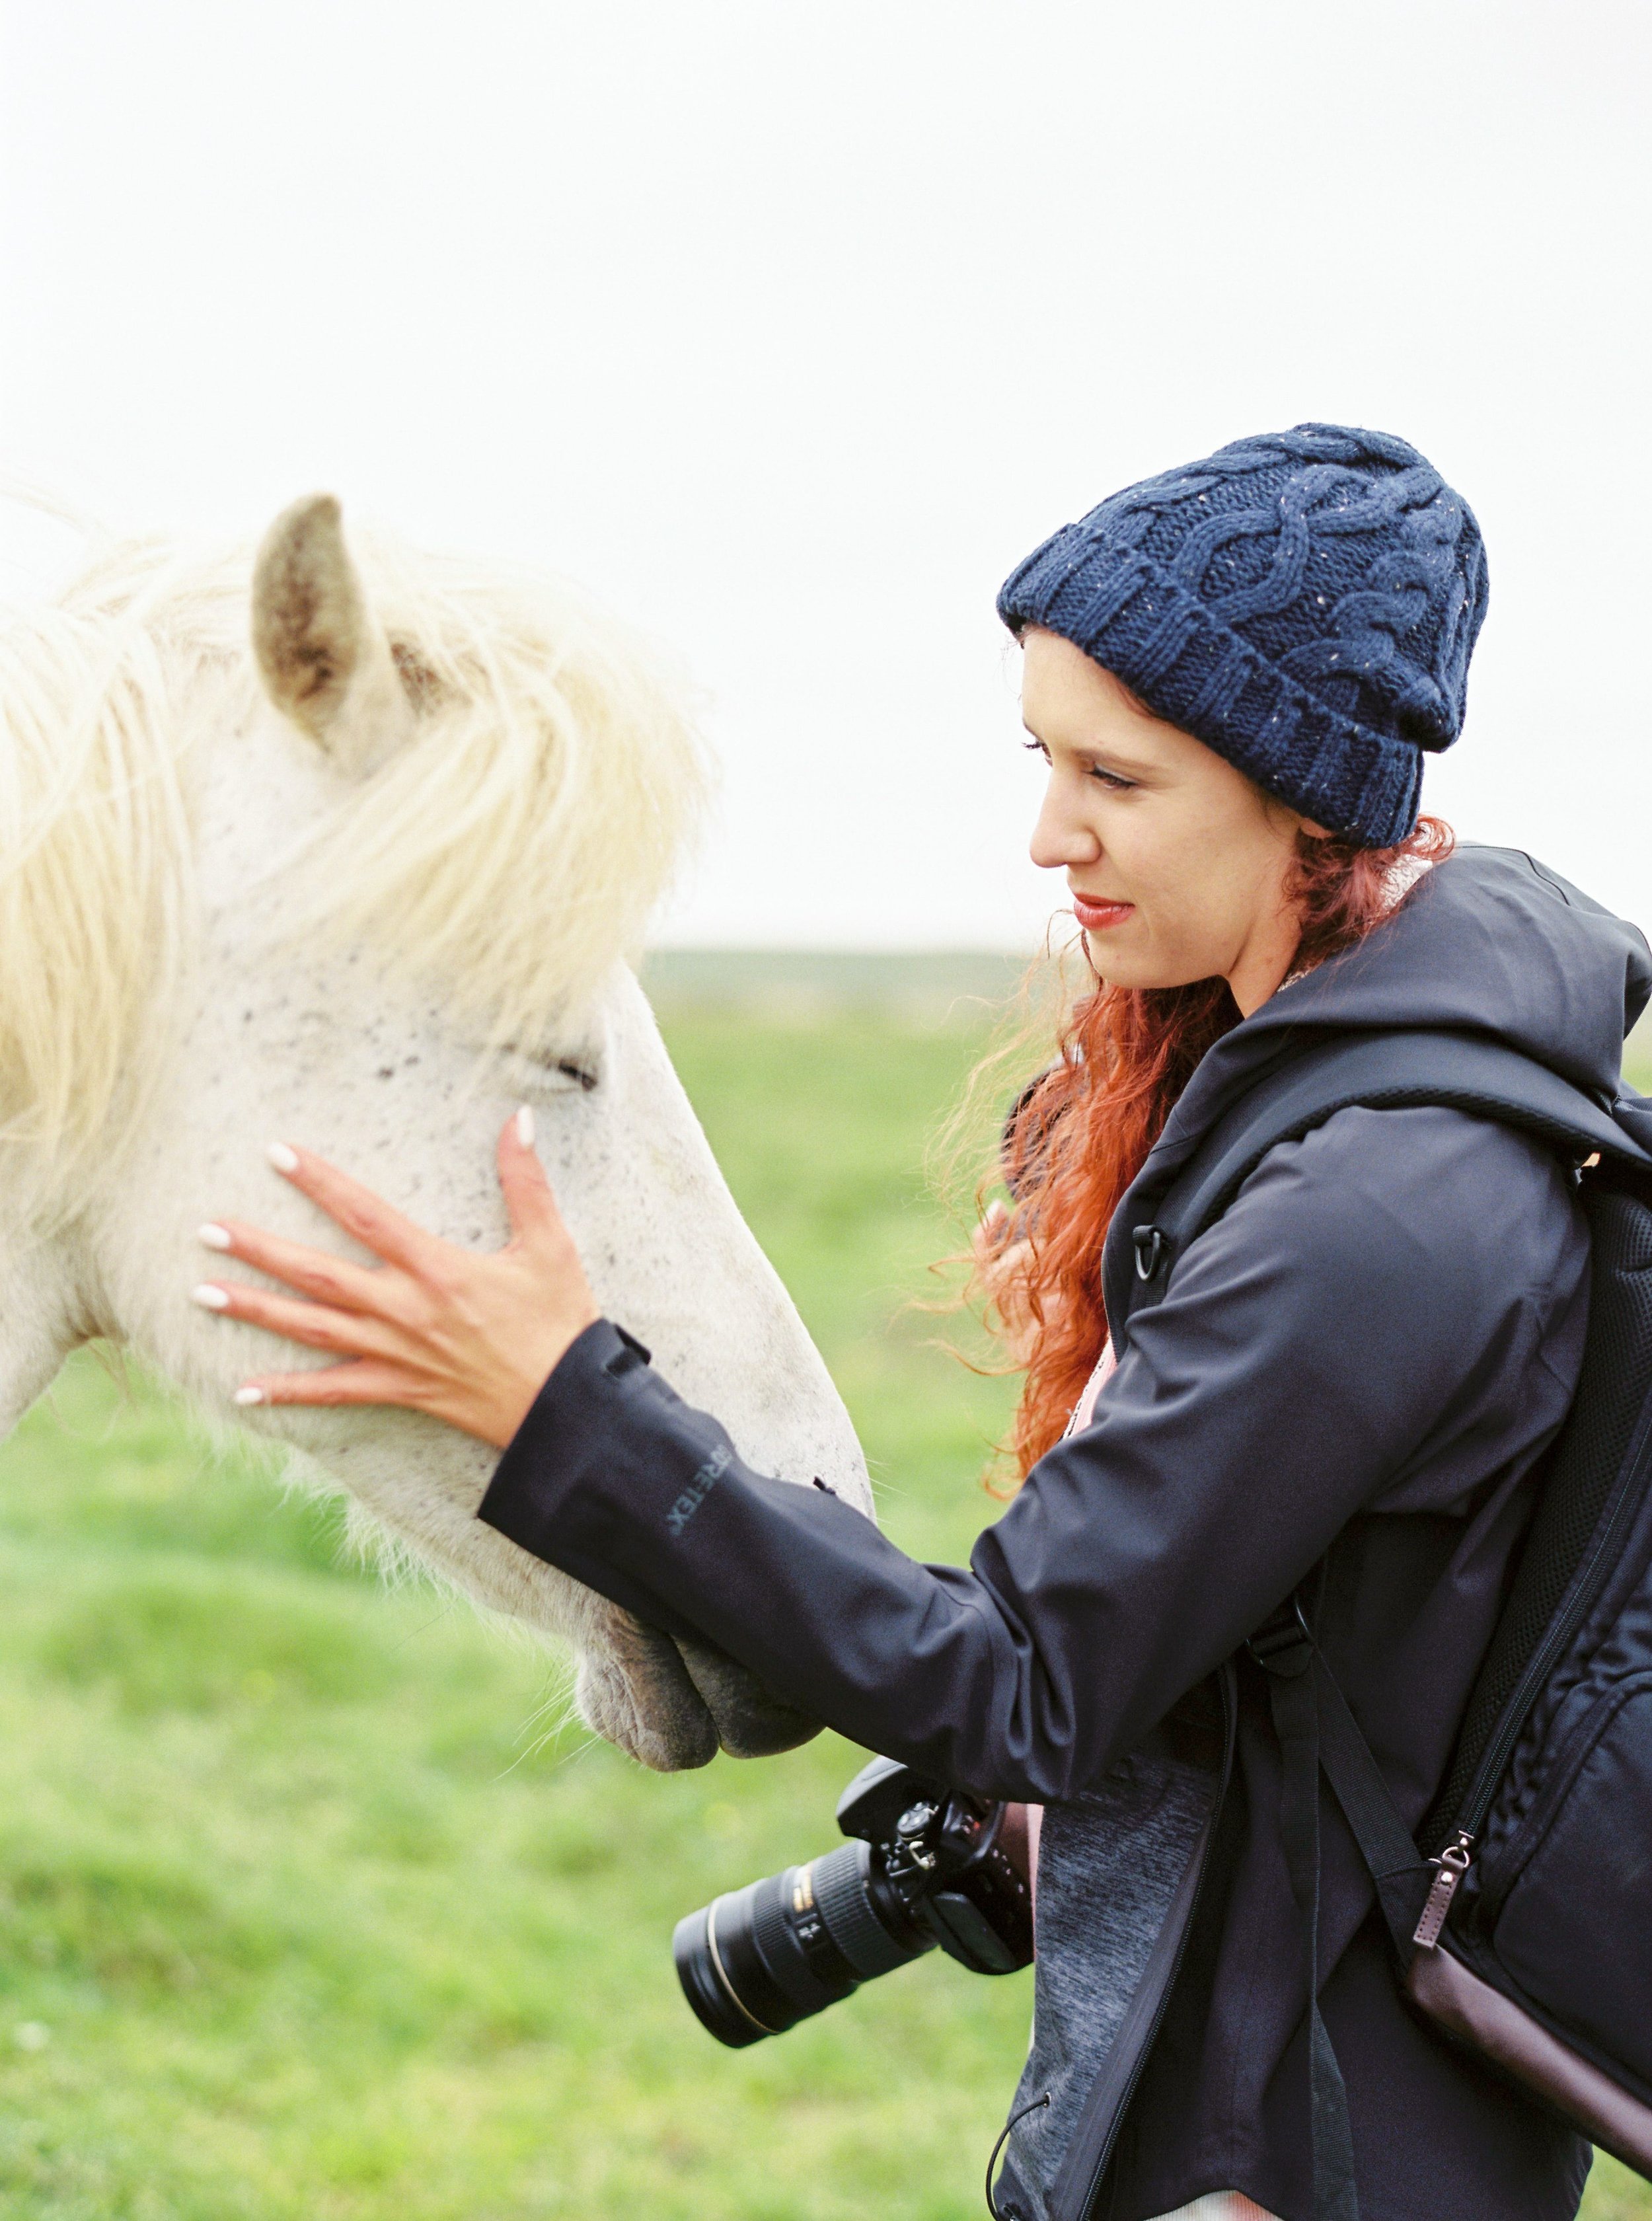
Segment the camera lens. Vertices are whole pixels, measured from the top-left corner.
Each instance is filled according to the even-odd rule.
[[[704,2026],[723,2044],[737,2049],[783,2031],[849,1993],[859,1984],[904,1964],[933,1948],[935,1939],[915,1922],[866,1842],[854,1841],[801,1867],[759,1880],[679,1922],[673,1952],[685,1995]]]

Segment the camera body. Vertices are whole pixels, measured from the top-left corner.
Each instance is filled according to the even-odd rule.
[[[974,1973],[1002,1975],[1029,1964],[1034,1953],[1029,1886],[1000,1845],[1005,1805],[935,1788],[900,1763],[879,1757],[856,1774],[840,1798],[835,1815],[841,1832],[870,1845],[887,1881],[915,1924],[928,1928],[938,1947]]]
[[[998,1975],[1028,1965],[1034,1956],[1030,1891],[1001,1845],[1004,1805],[942,1787],[898,1761],[879,1757],[864,1767],[845,1788],[836,1808],[837,1824],[850,1842],[808,1863],[754,1883],[681,1920],[677,1926],[673,1951],[685,1995],[703,2024],[722,2043],[738,2049],[796,2024],[874,1977],[938,1947],[973,1972]]]

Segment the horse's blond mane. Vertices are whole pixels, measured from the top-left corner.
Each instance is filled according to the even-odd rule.
[[[379,535],[353,542],[372,608],[387,631],[419,712],[413,741],[371,776],[339,785],[338,806],[273,868],[266,893],[290,927],[327,930],[378,947],[399,971],[431,985],[485,1039],[541,1036],[640,936],[706,798],[706,766],[680,685],[637,641],[563,586],[499,566],[434,559]],[[110,545],[52,604],[6,612],[0,629],[0,1137],[24,1161],[37,1201],[72,1195],[107,1148],[111,1118],[153,1069],[196,944],[192,800],[202,750],[231,745],[260,698],[247,637],[252,548],[197,558],[157,541]]]

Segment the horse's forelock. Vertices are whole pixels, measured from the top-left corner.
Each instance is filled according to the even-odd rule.
[[[368,589],[420,716],[410,745],[346,796],[306,843],[291,890],[303,918],[379,944],[500,1038],[541,1029],[589,990],[620,954],[635,947],[703,812],[709,778],[684,683],[635,636],[563,589],[505,572],[410,559],[403,548],[369,541],[362,550]]]
[[[683,683],[639,640],[561,585],[498,566],[429,558],[383,535],[356,540],[366,589],[418,715],[411,743],[366,779],[341,783],[336,806],[306,832],[265,893],[291,927],[368,942],[493,1037],[525,1036],[553,1025],[640,936],[704,809],[709,777]],[[28,1172],[34,1205],[80,1192],[103,1154],[116,1108],[129,1109],[162,1058],[166,1015],[191,960],[194,927],[189,758],[198,747],[229,745],[257,695],[247,635],[251,547],[203,559],[153,539],[105,544],[53,605],[10,613],[0,626],[0,1144]]]

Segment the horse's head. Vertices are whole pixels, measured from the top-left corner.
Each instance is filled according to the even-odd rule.
[[[249,574],[93,587],[119,622],[104,692],[129,728],[150,659],[148,724],[174,727],[140,775],[155,785],[135,804],[107,771],[83,779],[108,857],[84,890],[104,972],[119,971],[121,928],[153,943],[88,1020],[131,1029],[104,1089],[122,1141],[51,1237],[76,1286],[65,1314],[132,1344],[212,1407],[294,1443],[392,1535],[478,1600],[572,1640],[582,1655],[578,1700],[591,1724],[652,1766],[670,1769],[796,1742],[809,1728],[716,1651],[677,1646],[518,1549],[474,1517],[493,1454],[441,1425],[401,1411],[233,1411],[233,1388],[272,1354],[266,1337],[206,1317],[189,1302],[202,1221],[230,1214],[326,1242],[341,1238],[266,1167],[266,1144],[289,1136],[324,1152],[448,1240],[492,1246],[506,1235],[492,1169],[492,1139],[513,1103],[535,1104],[540,1150],[603,1305],[646,1342],[676,1388],[716,1410],[749,1462],[799,1484],[819,1478],[869,1511],[866,1472],[847,1416],[792,1304],[734,1206],[623,954],[660,884],[703,777],[690,725],[635,644],[561,595],[380,548],[357,571],[330,500],[316,499],[278,520]]]

